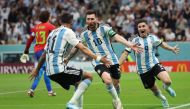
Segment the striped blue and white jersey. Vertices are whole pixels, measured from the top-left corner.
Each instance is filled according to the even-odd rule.
[[[143,52],[139,54],[135,54],[136,58],[137,68],[138,73],[140,74],[145,73],[151,69],[155,64],[159,63],[158,59],[156,58],[155,54],[156,50],[155,52],[157,46],[159,46],[162,42],[157,36],[150,34],[145,38],[144,38],[137,36],[134,38],[132,40],[133,43],[137,43],[142,47],[144,48]],[[126,49],[127,51],[130,49]]]
[[[60,27],[54,30],[50,33],[48,38],[47,41],[45,48],[46,54],[46,66],[47,75],[51,75],[62,72],[65,70],[64,58],[67,51],[68,52],[69,45],[76,46],[79,42],[80,41],[76,38],[76,34],[70,29],[63,26]]]
[[[97,31],[91,31],[87,29],[84,30],[80,35],[81,38],[83,43],[91,50],[94,54],[103,56],[107,55],[108,61],[109,59],[112,63],[112,65],[117,64],[118,64],[118,59],[115,53],[114,52],[114,51],[111,44],[110,39],[111,38],[117,33],[115,32],[114,32],[110,26],[106,25],[99,25],[97,29],[95,30]],[[92,62],[93,66],[95,66],[103,63],[99,62],[98,62],[94,60]]]

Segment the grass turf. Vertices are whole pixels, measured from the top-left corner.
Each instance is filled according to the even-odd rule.
[[[73,86],[69,92],[63,89],[57,84],[53,82],[52,83],[53,90],[58,94],[54,97],[49,97],[47,92],[42,78],[40,83],[35,92],[35,96],[32,98],[28,97],[26,93],[31,86],[32,82],[27,79],[29,75],[25,74],[0,74],[0,109],[65,109],[66,104],[71,97],[73,93],[74,88]],[[124,108],[131,109],[162,109],[161,103],[159,99],[155,98],[151,92],[151,91],[144,89],[142,84],[138,75],[134,73],[128,74],[122,74],[121,81],[121,93],[120,97]],[[84,96],[84,109],[112,109],[111,96],[107,92],[100,78],[94,73],[94,79],[92,84],[87,91]],[[170,107],[174,107],[190,103],[190,86],[188,85],[190,80],[190,73],[183,73],[169,73],[173,81],[172,87],[176,90],[177,96],[174,98],[170,97],[168,93],[162,89],[162,85],[160,81],[157,81],[158,84],[163,93],[167,97]],[[179,108],[182,109],[190,109],[190,105]]]

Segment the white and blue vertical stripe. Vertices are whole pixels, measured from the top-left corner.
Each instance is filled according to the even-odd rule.
[[[105,28],[103,26],[99,26],[97,30],[92,32],[88,30],[84,31],[81,35],[82,35],[81,38],[82,36],[85,40],[85,42],[90,50],[97,55],[99,55],[103,56],[107,55],[107,58],[111,61],[113,65],[116,64],[118,64],[118,60],[117,57],[114,52],[111,45],[110,40],[109,38],[111,37],[107,36]],[[101,63],[94,60],[93,62],[94,66],[99,65],[97,64],[101,64]],[[97,39],[101,40],[101,44],[98,44]]]
[[[138,37],[134,38],[133,42],[138,43],[140,43],[141,47],[145,48],[143,49],[145,50],[141,53],[140,54],[136,54],[137,69],[139,74],[145,73],[151,69],[155,64],[159,63],[159,62],[155,55],[155,51],[156,45],[155,47],[154,43],[156,40],[153,35],[149,35],[145,38]]]

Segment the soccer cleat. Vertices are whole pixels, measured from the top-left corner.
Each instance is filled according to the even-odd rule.
[[[123,109],[120,99],[116,100],[112,100],[112,103],[114,107],[114,109]]]
[[[170,87],[166,88],[168,89],[164,89],[169,93],[170,96],[175,97],[176,97],[176,94],[174,90]]]
[[[71,103],[67,103],[66,108],[67,109],[81,109],[75,105]]]
[[[50,96],[56,96],[56,93],[52,91],[47,94]]]
[[[163,108],[168,108],[169,106],[168,102],[166,101],[168,100],[162,100],[162,104]]]
[[[27,92],[28,96],[32,97],[30,98],[34,97],[34,91],[30,90]]]
[[[164,85],[163,84],[163,88],[168,92],[170,96],[175,97],[176,95],[175,91],[170,87],[165,88],[167,87]]]

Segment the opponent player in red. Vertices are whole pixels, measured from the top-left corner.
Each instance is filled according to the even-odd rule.
[[[21,57],[20,60],[22,63],[26,63],[29,59],[28,53],[29,55],[29,49],[34,39],[36,39],[36,43],[34,49],[36,59],[38,60],[42,54],[43,53],[47,38],[50,32],[54,29],[55,29],[55,26],[50,23],[49,24],[50,14],[48,11],[42,11],[39,16],[39,19],[41,23],[36,25],[32,30],[32,33],[30,37],[27,41],[26,46],[24,52]],[[44,79],[48,93],[49,96],[56,96],[56,93],[52,91],[50,80],[48,76],[46,75],[45,64],[41,67],[38,77],[33,81],[33,83],[29,91],[28,90],[28,95],[31,97],[35,96],[34,95],[34,91],[39,83],[41,77],[44,72]]]

